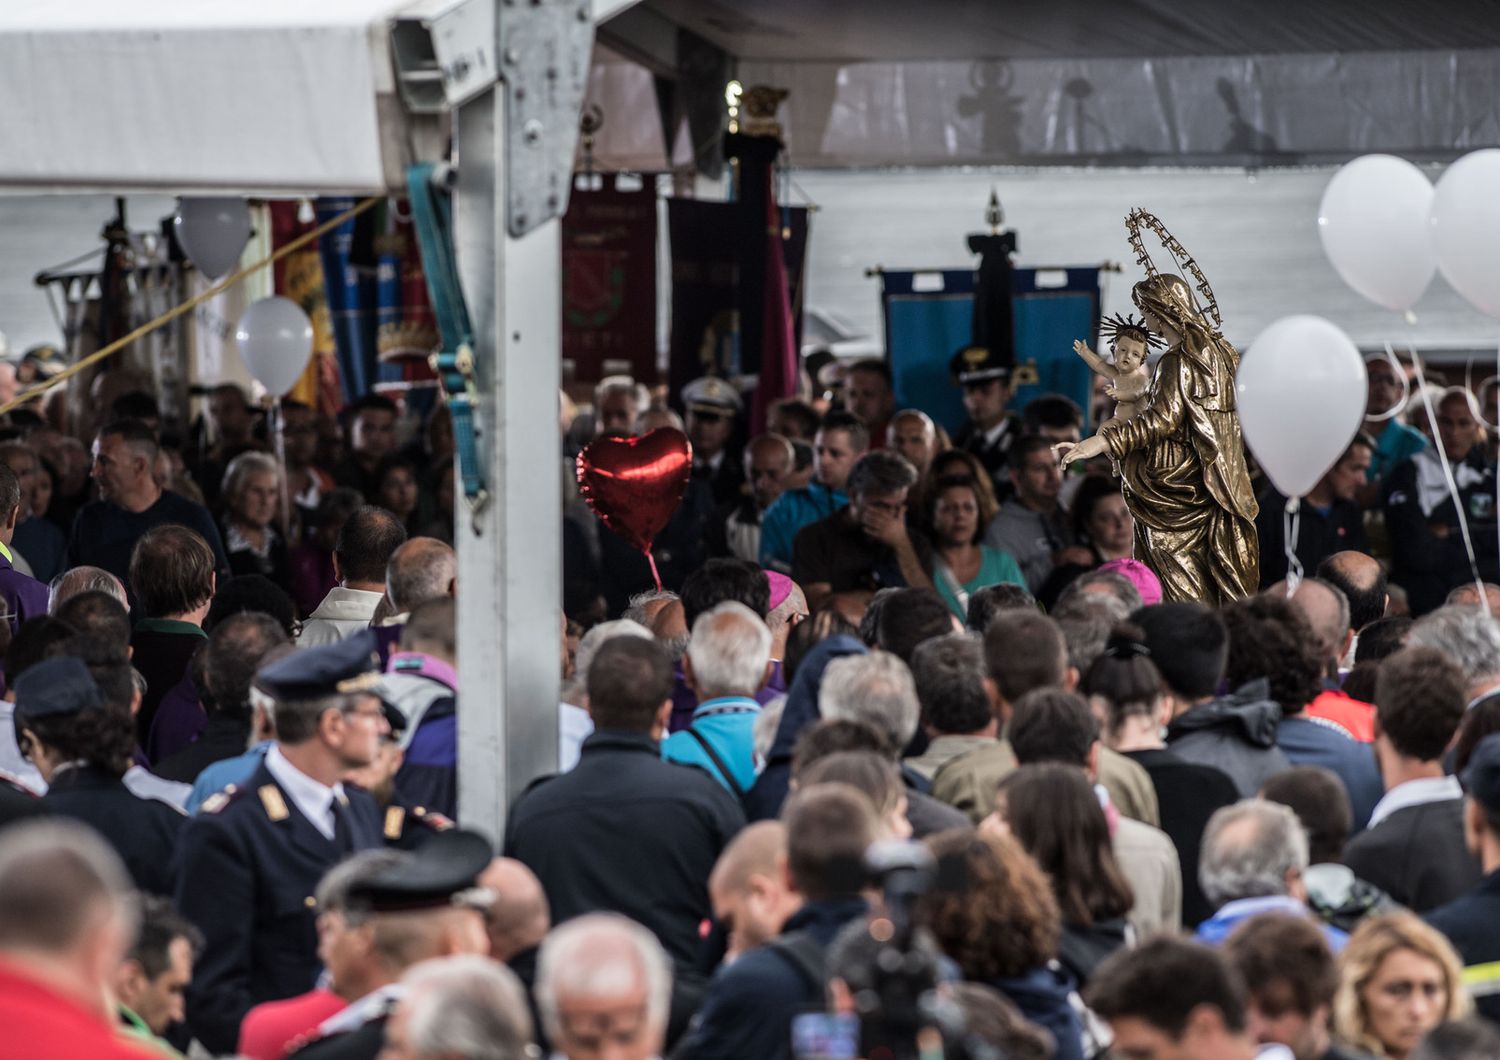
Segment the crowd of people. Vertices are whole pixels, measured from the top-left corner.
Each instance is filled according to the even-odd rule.
[[[1060,1057],[1438,1060],[1500,1056],[1500,843],[1500,642],[1493,393],[1413,388],[1387,360],[1371,361],[1367,427],[1306,498],[1291,561],[1282,538],[1284,498],[1260,484],[1261,592],[1218,608],[1163,597],[1108,456],[1065,474],[1056,455],[1110,410],[1047,394],[1012,412],[1009,371],[986,351],[964,350],[952,365],[969,420],[950,435],[923,410],[899,408],[886,364],[809,359],[804,394],[771,407],[766,431],[750,438],[746,397],[723,379],[698,379],[673,397],[613,376],[580,408],[563,396],[559,453],[564,493],[557,753],[499,822],[460,819],[452,430],[447,413],[362,397],[336,418],[287,402],[281,439],[236,386],[215,387],[189,437],[171,436],[151,395],[121,384],[78,439],[28,407],[0,426],[0,678],[0,1057],[497,1058]],[[679,428],[693,443],[692,481],[648,562],[591,513],[572,483],[572,457],[594,438],[641,434]],[[463,709],[486,709],[484,690],[466,689]]]

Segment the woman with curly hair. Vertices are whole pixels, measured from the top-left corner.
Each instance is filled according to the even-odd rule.
[[[959,966],[965,980],[991,986],[1012,1001],[1027,1019],[1048,1029],[1057,1043],[1057,1060],[1083,1060],[1082,1027],[1069,999],[1074,987],[1071,977],[1055,961],[1061,929],[1058,905],[1045,874],[1014,837],[965,831],[943,832],[926,840],[938,860],[957,858],[963,863],[966,881],[961,891],[927,893],[917,904],[917,921],[931,931],[942,950]]]
[[[1080,984],[1086,983],[1094,968],[1113,952],[1134,942],[1134,933],[1126,921],[1135,897],[1115,858],[1108,824],[1097,796],[1082,771],[1059,763],[1024,765],[1001,781],[997,804],[1010,831],[1048,876],[1063,919],[1058,959]]]
[[[1275,744],[1293,765],[1322,765],[1338,775],[1350,798],[1356,832],[1364,828],[1385,790],[1371,747],[1354,741],[1347,733],[1322,721],[1302,716],[1305,708],[1322,692],[1323,669],[1316,634],[1300,609],[1280,594],[1266,593],[1228,604],[1220,611],[1230,638],[1225,676],[1230,688],[1245,696],[1257,691],[1280,706],[1282,715],[1275,734]]]
[[[1382,1060],[1406,1060],[1427,1033],[1441,1023],[1468,1015],[1473,1005],[1462,983],[1462,968],[1458,956],[1442,935],[1409,912],[1403,911],[1365,919],[1355,931],[1339,958],[1340,983],[1333,1002],[1334,1031],[1350,1047],[1361,1049]]]

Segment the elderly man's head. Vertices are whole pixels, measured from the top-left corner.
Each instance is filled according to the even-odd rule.
[[[685,664],[685,677],[701,702],[730,696],[751,697],[765,684],[771,673],[772,634],[766,623],[746,606],[729,600],[699,616],[693,627]]]
[[[533,1028],[523,986],[512,971],[480,955],[456,955],[422,962],[411,967],[401,979],[403,989],[400,1001],[386,1028],[385,1051],[379,1054],[387,1060],[449,1060],[455,1056],[471,1060],[519,1060],[530,1055]]]
[[[1459,668],[1468,684],[1470,699],[1481,696],[1500,684],[1500,625],[1484,608],[1451,605],[1439,608],[1416,621],[1407,637],[1407,644],[1431,647],[1443,653]]]
[[[843,656],[830,662],[825,670],[819,693],[819,712],[823,719],[860,721],[873,725],[897,747],[906,747],[916,731],[920,710],[914,681],[907,665],[889,652],[874,651],[864,654]]]
[[[1471,582],[1467,582],[1450,591],[1444,604],[1455,606],[1480,607],[1481,603],[1491,616],[1500,615],[1500,586],[1489,582],[1483,584],[1484,596],[1481,602],[1479,586]]]
[[[665,1040],[672,979],[669,960],[653,933],[640,925],[619,915],[595,913],[575,918],[555,929],[541,946],[534,994],[552,1046],[567,1060],[650,1060],[661,1052]]]
[[[1217,906],[1245,898],[1287,895],[1302,901],[1307,897],[1303,876],[1309,861],[1308,837],[1295,813],[1286,805],[1250,798],[1215,811],[1205,829],[1199,867],[1199,882],[1206,898]]]
[[[391,554],[386,570],[386,593],[397,614],[406,613],[425,601],[454,595],[457,572],[456,554],[451,546],[435,538],[415,537],[404,542]]]

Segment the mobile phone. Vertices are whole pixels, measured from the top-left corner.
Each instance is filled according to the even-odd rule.
[[[858,1060],[859,1020],[855,1015],[836,1015],[820,1012],[795,1015],[791,1025],[793,1053],[796,1060]]]

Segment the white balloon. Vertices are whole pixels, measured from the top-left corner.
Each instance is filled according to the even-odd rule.
[[[1417,303],[1429,284],[1438,265],[1428,221],[1435,192],[1427,176],[1409,161],[1390,155],[1374,154],[1357,158],[1341,167],[1327,185],[1319,207],[1318,228],[1324,251],[1342,279],[1361,296],[1390,310],[1405,311]]]
[[[1500,148],[1475,151],[1454,162],[1438,180],[1430,213],[1430,222],[1439,268],[1452,287],[1483,313],[1500,320]]]
[[[284,297],[276,296],[255,301],[244,311],[237,326],[236,339],[243,361],[253,376],[274,396],[282,396],[292,388],[305,370],[311,356],[314,335],[312,325],[307,315],[298,304]]]
[[[1294,315],[1277,320],[1258,336],[1243,355],[1235,383],[1244,440],[1275,487],[1288,498],[1304,496],[1339,459],[1359,429],[1366,409],[1367,390],[1365,364],[1355,344],[1332,322],[1314,315]]]
[[[244,200],[237,198],[180,198],[173,223],[177,240],[193,264],[211,280],[216,280],[227,274],[238,262],[252,231],[250,212]]]

